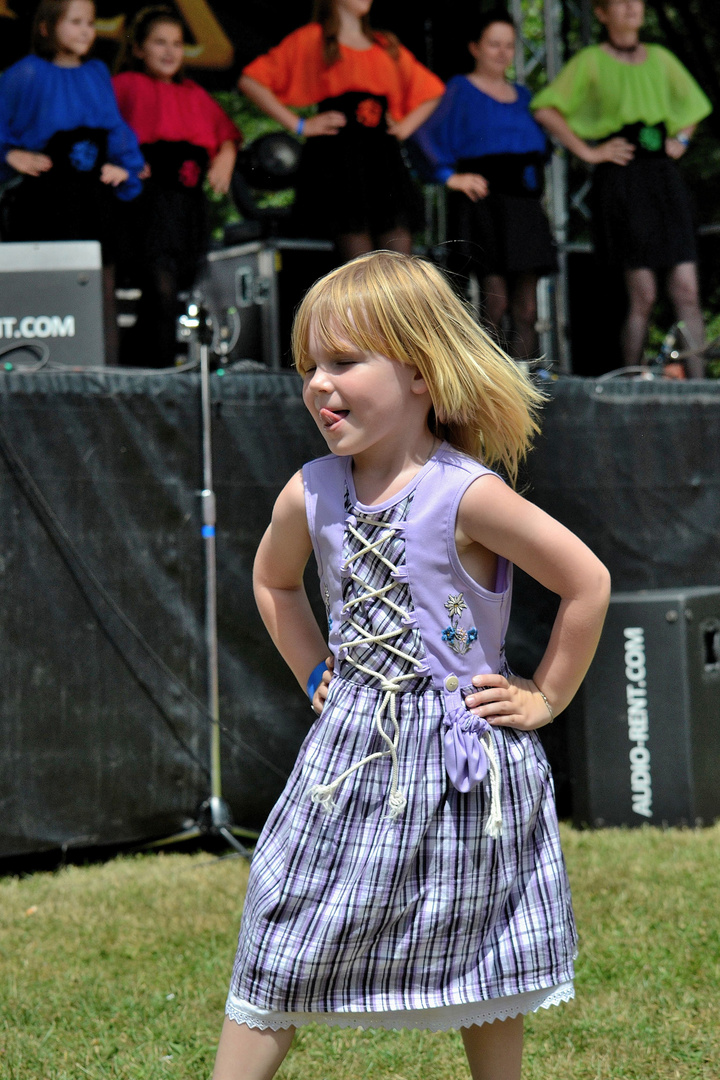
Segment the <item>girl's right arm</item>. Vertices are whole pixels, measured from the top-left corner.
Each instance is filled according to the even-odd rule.
[[[545,107],[535,110],[534,115],[535,120],[544,127],[547,132],[578,158],[588,164],[597,164],[608,162],[625,166],[634,156],[634,147],[630,142],[619,136],[610,139],[595,146],[590,145],[573,132],[564,116],[554,107]]]
[[[5,157],[5,163],[19,173],[25,175],[36,177],[52,168],[52,161],[50,157],[42,153],[17,148],[8,151]]]
[[[270,117],[276,120],[290,133],[297,134],[300,123],[298,116],[281,102],[269,88],[247,75],[241,75],[238,84],[239,90]],[[305,120],[302,126],[302,135],[306,137],[336,134],[347,122],[343,113],[334,110],[317,114]]]
[[[304,690],[311,673],[318,664],[327,660],[328,648],[311,609],[303,583],[303,573],[312,549],[307,523],[302,475],[299,471],[294,475],[280,494],[274,508],[271,523],[261,541],[255,558],[253,580],[255,597],[261,617],[274,643]]]
[[[35,81],[36,57],[26,57],[6,70],[0,78],[0,183],[9,179],[15,174],[37,177],[52,167],[52,160],[44,153],[23,148],[28,127],[32,129],[35,122],[32,108],[28,111],[28,102],[31,88]],[[19,123],[20,115],[25,118]]]

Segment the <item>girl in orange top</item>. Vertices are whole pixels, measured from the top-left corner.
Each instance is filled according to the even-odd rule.
[[[444,90],[443,84],[389,33],[374,32],[368,21],[372,0],[316,0],[313,22],[294,31],[269,52],[246,66],[238,84],[243,93],[290,132],[307,137],[296,187],[295,215],[300,232],[333,238],[343,259],[352,258],[377,246],[406,253],[411,251],[411,230],[418,224],[418,196],[402,158],[399,145],[431,114]],[[318,113],[307,120],[299,119],[289,106],[300,107],[318,105]]]

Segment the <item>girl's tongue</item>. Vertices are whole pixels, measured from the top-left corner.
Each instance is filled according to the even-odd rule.
[[[327,408],[322,408],[320,411],[320,417],[327,426],[331,426],[347,416],[349,410],[340,410],[334,411]]]

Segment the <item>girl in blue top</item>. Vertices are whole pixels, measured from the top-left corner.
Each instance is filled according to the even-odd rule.
[[[448,224],[452,268],[461,273],[476,272],[484,294],[486,323],[498,334],[507,313],[515,336],[510,351],[526,359],[537,355],[536,318],[536,289],[538,277],[556,271],[556,257],[547,221],[540,206],[547,141],[529,109],[530,94],[525,87],[508,82],[505,73],[514,59],[515,29],[509,13],[499,9],[481,16],[474,26],[468,48],[476,64],[471,74],[452,77],[438,109],[414,136],[430,163],[436,181],[449,187]]]
[[[128,201],[138,194],[142,186],[138,176],[144,165],[136,137],[120,116],[107,68],[99,59],[85,60],[95,40],[95,9],[91,0],[42,0],[34,19],[32,53],[9,68],[0,79],[0,183],[19,176],[23,181],[5,196],[3,240],[49,240],[98,239],[103,242],[106,261],[112,247],[115,198]]]

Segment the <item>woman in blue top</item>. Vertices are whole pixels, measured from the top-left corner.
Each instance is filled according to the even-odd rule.
[[[525,87],[509,82],[504,74],[514,59],[515,37],[514,23],[507,12],[499,9],[481,16],[473,27],[469,50],[476,64],[471,74],[453,77],[437,110],[414,137],[432,165],[435,180],[451,190],[448,209],[448,235],[451,240],[451,268],[461,273],[477,272],[483,292],[485,321],[499,334],[505,315],[509,315],[514,336],[510,351],[522,359],[537,356],[536,288],[539,277],[557,270],[556,257],[548,223],[539,203],[543,188],[543,169],[547,148],[546,137],[529,110],[530,93]]]
[[[0,79],[0,183],[19,176],[23,181],[5,196],[3,240],[52,240],[97,239],[103,242],[106,262],[113,246],[115,197],[125,201],[134,198],[142,188],[138,175],[145,165],[135,135],[120,116],[107,67],[98,59],[85,60],[95,40],[95,9],[90,0],[42,0],[34,21],[32,53],[9,68]]]

